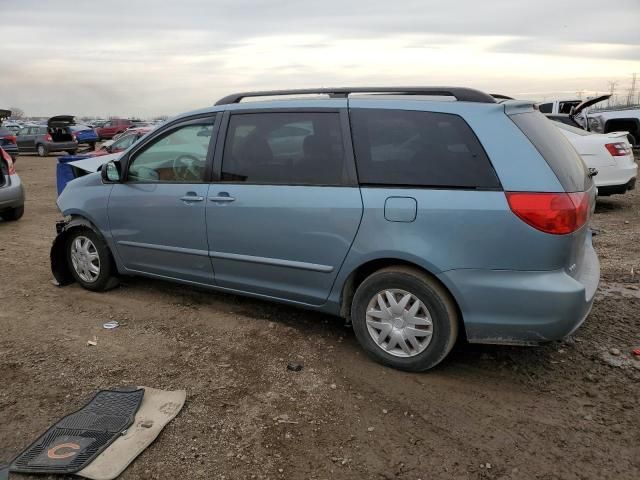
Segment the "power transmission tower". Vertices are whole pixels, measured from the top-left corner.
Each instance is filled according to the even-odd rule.
[[[627,106],[629,106],[633,104],[635,100],[636,82],[636,78],[637,74],[633,72],[632,77],[631,87],[629,90],[627,98]]]
[[[609,92],[611,96],[608,100],[607,105],[607,107],[611,107],[611,103],[615,93],[616,87],[618,83],[618,81],[614,80],[608,82],[609,86]]]

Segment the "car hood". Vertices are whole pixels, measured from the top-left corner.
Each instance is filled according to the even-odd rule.
[[[607,94],[589,99],[573,107],[572,112],[572,116],[577,114],[586,108],[602,101],[609,99],[611,96],[611,94]]]
[[[67,127],[71,125],[75,124],[75,117],[71,115],[58,115],[48,119],[47,124],[48,127]]]
[[[104,155],[87,158],[67,163],[72,166],[91,173],[99,171],[102,165],[106,164],[110,161],[119,159],[123,152],[120,152],[112,154]]]

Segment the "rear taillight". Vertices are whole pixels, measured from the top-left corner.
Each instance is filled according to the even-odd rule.
[[[631,154],[631,151],[627,144],[623,142],[619,142],[615,143],[609,143],[604,146],[612,156],[625,156]]]
[[[11,143],[16,144],[16,136],[14,135],[6,135],[8,136],[4,136],[3,139]]]
[[[50,134],[46,133],[48,134],[45,134],[44,139],[45,141],[52,142],[53,140]]]
[[[76,133],[72,133],[71,135],[73,140],[75,141],[77,138],[77,137]]]
[[[2,159],[6,162],[8,169],[8,173],[9,175],[13,175],[16,173],[14,164],[12,159],[10,155],[6,153],[3,149],[0,149],[0,153],[2,157]]]
[[[518,192],[506,192],[507,201],[513,213],[526,223],[542,232],[559,235],[572,233],[580,228],[587,222],[589,214],[589,197],[586,192],[566,193],[540,193]]]

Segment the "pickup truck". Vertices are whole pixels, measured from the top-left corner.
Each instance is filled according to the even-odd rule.
[[[615,108],[593,111],[589,111],[588,107],[607,99],[611,96],[605,95],[583,101],[579,99],[563,99],[542,103],[538,105],[540,112],[554,117],[564,115],[571,118],[583,128],[596,133],[606,133],[624,131],[628,132],[627,137],[630,143],[635,147],[640,147],[640,108],[628,107]]]

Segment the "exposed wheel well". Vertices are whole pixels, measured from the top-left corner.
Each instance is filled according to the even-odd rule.
[[[466,334],[460,308],[454,296],[449,290],[437,277],[427,270],[413,263],[407,261],[394,258],[386,258],[373,260],[361,265],[349,275],[343,287],[341,301],[340,316],[346,319],[350,322],[351,303],[358,286],[369,276],[374,273],[385,268],[398,266],[407,267],[427,276],[437,283],[447,292],[456,308],[460,322],[459,327],[459,331],[466,339]]]
[[[87,230],[92,231],[97,234],[100,238],[104,240],[103,236],[97,228],[88,220],[83,217],[75,217],[68,226],[59,234],[55,237],[50,253],[50,258],[52,274],[60,286],[73,283],[74,279],[69,268],[67,261],[67,254],[65,249],[69,235],[78,230]],[[110,252],[113,260],[113,252]],[[110,250],[108,244],[106,248]]]
[[[634,137],[637,142],[640,137],[640,120],[631,118],[626,119],[617,119],[607,120],[604,126],[604,133],[607,133],[617,131],[627,131]]]

